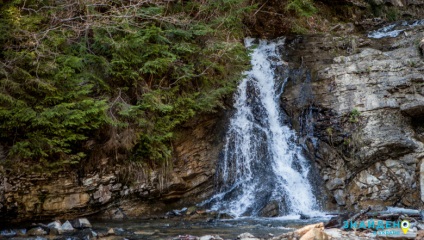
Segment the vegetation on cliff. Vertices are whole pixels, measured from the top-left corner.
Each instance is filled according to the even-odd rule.
[[[97,0],[72,1],[34,0],[15,0],[2,3],[0,10],[0,124],[0,151],[4,151],[3,161],[16,166],[29,164],[39,169],[59,170],[83,160],[93,163],[106,159],[117,161],[124,159],[141,160],[154,165],[169,158],[171,154],[171,140],[176,127],[199,113],[213,111],[221,104],[223,97],[232,92],[248,62],[248,55],[241,42],[243,31],[242,18],[249,8],[244,0],[132,1]]]
[[[119,162],[125,159],[145,162],[153,166],[169,159],[172,152],[171,142],[176,128],[189,119],[201,113],[213,111],[222,104],[223,98],[234,91],[236,83],[248,65],[248,55],[241,42],[244,34],[269,38],[276,37],[292,32],[296,33],[329,31],[332,23],[352,18],[357,22],[377,14],[386,14],[388,19],[398,14],[390,14],[398,8],[377,5],[372,1],[337,1],[289,0],[285,1],[269,0],[156,0],[117,1],[113,0],[22,0],[0,1],[0,161],[15,166],[30,165],[41,170],[59,170],[83,160],[96,166],[98,162]]]

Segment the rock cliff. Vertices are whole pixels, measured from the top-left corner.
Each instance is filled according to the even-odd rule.
[[[306,149],[319,167],[326,189],[335,205],[344,208],[363,208],[369,205],[416,207],[423,207],[424,195],[423,167],[424,148],[422,135],[424,115],[424,60],[419,48],[419,42],[424,36],[424,27],[419,26],[404,31],[396,38],[369,39],[366,35],[343,31],[331,35],[309,36],[290,39],[288,59],[294,68],[307,69],[294,71],[282,100],[282,105],[292,115],[295,128],[299,131]]]
[[[199,202],[211,194],[213,187],[213,179],[215,163],[221,148],[221,143],[220,139],[225,132],[225,118],[220,113],[212,116],[205,116],[193,120],[184,125],[179,133],[180,137],[174,143],[175,149],[172,161],[166,168],[157,168],[153,171],[149,166],[134,164],[110,166],[106,163],[91,172],[84,173],[74,172],[68,172],[56,175],[29,175],[17,176],[12,173],[3,173],[0,179],[0,222],[16,222],[35,219],[69,218],[103,212],[100,217],[108,218],[143,217],[151,216],[157,213],[163,213],[176,207],[185,206]]]

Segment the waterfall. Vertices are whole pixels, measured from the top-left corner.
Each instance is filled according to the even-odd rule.
[[[281,60],[279,51],[284,45],[284,40],[274,41],[260,40],[258,45],[255,39],[245,39],[246,46],[252,48],[251,59],[252,69],[245,73],[245,78],[240,82],[235,99],[235,113],[231,119],[225,142],[222,158],[217,169],[217,177],[218,193],[208,201],[212,209],[222,212],[226,212],[236,217],[245,216],[258,216],[261,210],[271,202],[277,203],[279,215],[300,214],[312,214],[317,208],[317,202],[313,192],[313,188],[309,181],[310,165],[302,155],[301,148],[296,142],[297,138],[295,132],[289,127],[288,118],[280,107],[279,100],[288,77],[288,71],[287,64]]]

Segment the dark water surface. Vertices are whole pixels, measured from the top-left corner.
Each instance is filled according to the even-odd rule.
[[[227,239],[235,239],[239,234],[247,232],[251,233],[256,237],[264,237],[276,236],[288,232],[306,225],[329,220],[329,216],[303,220],[299,219],[299,216],[286,216],[288,217],[270,218],[242,218],[231,220],[212,220],[208,221],[202,220],[184,220],[176,218],[167,219],[145,220],[104,221],[98,220],[91,221],[94,231],[99,232],[106,232],[110,228],[114,228],[117,235],[124,236],[128,239],[171,239],[180,235],[192,235],[196,236],[213,235],[218,235],[222,238]]]

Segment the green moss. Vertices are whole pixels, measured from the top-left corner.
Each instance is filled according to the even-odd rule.
[[[290,11],[294,11],[298,16],[305,17],[309,17],[317,13],[317,9],[314,5],[312,0],[289,0],[288,5],[287,3],[286,9]]]

